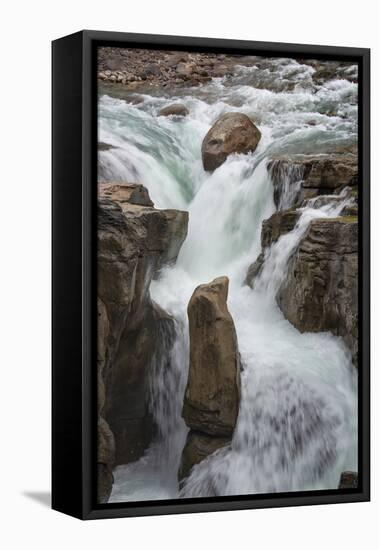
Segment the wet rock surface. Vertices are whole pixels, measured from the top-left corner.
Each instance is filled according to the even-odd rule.
[[[245,281],[246,284],[253,288],[255,279],[260,273],[264,263],[264,259],[267,249],[279,239],[283,235],[293,230],[301,214],[298,210],[292,209],[287,209],[289,210],[277,211],[271,217],[263,221],[262,225],[261,240],[261,244],[262,250],[255,262],[251,264],[248,270]]]
[[[190,361],[188,379],[185,395],[182,415],[190,430],[183,453],[179,474],[180,480],[187,475],[194,464],[198,463],[214,451],[230,442],[237,421],[240,398],[240,360],[236,333],[233,320],[227,308],[228,277],[220,277],[207,284],[201,285],[195,289],[188,306],[190,341]]]
[[[190,431],[187,437],[186,443],[183,452],[178,477],[180,482],[188,476],[193,466],[199,463],[218,450],[230,444],[231,441],[229,437],[217,437],[208,435],[200,432]]]
[[[151,301],[149,290],[150,282],[163,264],[174,262],[187,233],[188,213],[174,210],[156,210],[145,188],[138,184],[107,183],[99,186],[98,213],[98,370],[99,446],[98,450],[99,500],[106,501],[110,492],[112,466],[126,463],[138,459],[151,441],[153,430],[152,418],[148,408],[148,375],[150,362],[160,343],[157,336],[162,318],[166,322],[167,315]]]
[[[254,152],[261,138],[261,133],[250,118],[246,115],[241,113],[226,113],[217,120],[212,126],[204,138],[202,145],[202,158],[205,171],[212,171],[219,167],[231,153],[245,153]]]
[[[188,306],[188,310],[190,341],[190,362],[188,379],[183,408],[183,417],[187,425],[191,428],[210,435],[223,436],[230,436],[233,432],[237,420],[240,395],[240,365],[237,338],[233,320],[227,308],[228,281],[227,277],[220,277],[208,284],[201,285],[195,289]]]
[[[358,163],[356,154],[348,152],[313,156],[309,155],[295,155],[272,158],[268,163],[267,168],[271,176],[274,187],[274,201],[277,208],[281,208],[283,204],[283,195],[290,188],[294,189],[292,195],[293,199],[292,204],[286,206],[299,206],[306,200],[321,195],[338,194],[346,187],[354,187],[358,185]]]
[[[357,472],[349,471],[344,471],[341,475],[339,483],[338,489],[354,489],[358,488],[358,474]]]
[[[277,297],[278,304],[287,319],[301,332],[308,332],[330,331],[334,334],[342,337],[351,351],[354,364],[357,365],[358,337],[358,227],[357,217],[340,217],[336,218],[322,218],[313,220],[290,261],[287,278],[280,287]]]
[[[174,104],[166,107],[160,110],[158,114],[160,116],[174,116],[181,117],[189,115],[189,111],[184,105],[180,104]]]

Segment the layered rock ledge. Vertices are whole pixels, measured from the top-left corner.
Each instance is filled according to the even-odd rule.
[[[318,155],[293,155],[282,157],[274,157],[268,163],[267,168],[274,185],[274,202],[278,209],[283,208],[284,194],[292,196],[292,204],[286,204],[285,207],[299,206],[306,200],[322,195],[338,194],[346,187],[354,187],[358,185],[358,164],[356,152],[342,152]]]

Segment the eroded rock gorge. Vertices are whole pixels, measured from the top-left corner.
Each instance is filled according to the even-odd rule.
[[[355,72],[343,64],[266,59],[225,58],[213,65],[214,57],[170,52],[154,52],[147,74],[140,74],[147,62],[141,49],[133,65],[130,51],[121,56],[112,50],[109,64],[101,51],[101,115],[99,158],[99,318],[99,497],[107,501],[114,475],[116,480],[110,501],[191,497],[331,488],[337,488],[342,471],[349,473],[355,468],[356,428],[354,424],[356,369],[352,369],[348,348],[356,364],[357,322],[358,167],[354,115]],[[116,173],[119,181],[144,181],[155,203],[176,210],[157,210],[143,185],[110,183]],[[187,214],[176,209],[188,210],[192,225],[187,235]],[[154,360],[154,379],[147,383]],[[226,79],[207,84],[215,76]],[[178,263],[175,258],[185,238]],[[351,474],[346,483],[356,483]]]

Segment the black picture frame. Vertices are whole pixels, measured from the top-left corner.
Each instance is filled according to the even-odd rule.
[[[53,211],[52,370],[52,509],[83,519],[90,519],[167,514],[368,501],[370,497],[370,50],[359,48],[273,43],[218,39],[136,34],[84,30],[52,42],[52,151]],[[284,494],[172,500],[119,504],[96,504],[96,344],[96,187],[94,183],[96,172],[97,129],[96,50],[99,45],[215,52],[288,57],[292,56],[351,61],[359,64],[359,123],[358,140],[360,193],[359,200],[359,460],[360,483],[358,488]]]

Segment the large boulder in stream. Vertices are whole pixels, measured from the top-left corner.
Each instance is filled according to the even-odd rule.
[[[139,458],[151,441],[153,430],[153,423],[149,407],[149,390],[148,385],[150,365],[155,354],[160,352],[162,325],[174,324],[169,315],[151,301],[149,290],[150,283],[163,265],[175,261],[187,233],[188,213],[175,210],[156,210],[146,190],[141,184],[104,183],[99,185],[98,216],[98,421],[99,428],[98,449],[98,502],[106,502],[112,486],[112,470],[115,465],[128,463]]]
[[[334,334],[342,337],[351,351],[354,364],[357,365],[358,338],[358,228],[357,217],[320,218],[312,221],[305,235],[300,242],[289,263],[287,276],[280,288],[277,297],[278,304],[287,319],[301,332],[309,332],[330,331]]]
[[[188,379],[185,395],[182,415],[190,430],[182,456],[182,461],[179,472],[179,481],[187,476],[193,465],[201,461],[216,450],[230,442],[237,421],[240,398],[240,359],[234,322],[227,308],[228,277],[220,277],[207,284],[201,285],[195,289],[188,306],[190,345],[190,361]]]
[[[261,133],[252,121],[247,115],[240,113],[227,113],[222,116],[215,122],[206,135],[202,144],[202,158],[205,171],[213,171],[225,162],[226,158],[233,153],[245,153],[254,152],[261,138]]]

